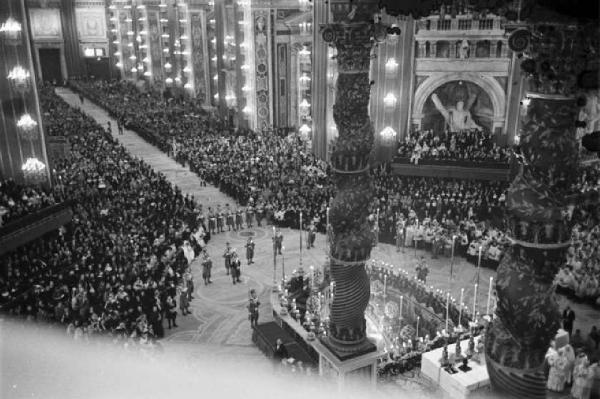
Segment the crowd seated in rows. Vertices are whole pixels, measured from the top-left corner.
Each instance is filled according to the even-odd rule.
[[[572,231],[572,244],[568,252],[566,261],[556,277],[556,283],[559,290],[581,301],[585,301],[600,306],[600,209],[596,201],[592,201],[584,205],[576,207],[573,214],[575,224]],[[600,189],[600,166],[591,166],[585,169],[579,181],[575,182],[577,189],[583,193]]]
[[[436,133],[431,130],[415,131],[407,135],[405,142],[399,144],[398,151],[398,156],[407,159],[415,165],[439,161],[447,163],[456,162],[466,162],[475,164],[482,163],[489,163],[506,164],[510,155],[509,150],[496,144],[493,134],[486,130],[468,130],[460,132],[448,132]]]
[[[140,93],[132,83],[115,82],[78,81],[73,87],[91,95],[110,112],[160,133],[160,148],[171,153],[181,163],[188,166],[203,179],[213,184],[245,206],[266,214],[268,218],[273,217],[277,224],[287,227],[299,227],[299,213],[303,212],[305,226],[313,222],[320,231],[324,231],[327,204],[336,189],[329,177],[327,164],[317,158],[305,146],[298,136],[260,135],[248,130],[231,130],[212,115],[202,109],[198,101],[164,101],[158,94]],[[129,106],[122,107],[124,97]]]
[[[482,253],[482,266],[496,268],[507,240],[501,222],[503,209],[506,198],[507,183],[503,182],[456,179],[447,179],[390,175],[389,166],[376,169],[374,173],[376,192],[375,207],[379,209],[379,241],[396,244],[399,251],[404,247],[415,247],[431,250],[434,257],[441,255],[451,256],[454,244],[455,254],[464,256],[474,263],[478,262],[480,246]]]
[[[55,204],[60,201],[60,197],[50,190],[40,186],[23,185],[18,183],[11,179],[0,181],[0,227],[16,220],[21,217],[35,212],[41,209]]]
[[[176,328],[177,303],[182,314],[186,314],[193,287],[193,281],[188,265],[199,250],[193,234],[197,227],[194,199],[184,195],[143,161],[134,158],[93,120],[80,111],[70,107],[49,89],[40,89],[41,107],[44,111],[44,125],[54,125],[67,137],[72,147],[72,154],[68,159],[58,160],[54,167],[64,186],[65,196],[73,201],[73,218],[70,223],[2,257],[0,261],[0,310],[16,317],[66,325],[68,333],[78,340],[85,340],[93,335],[107,334],[120,343],[128,345],[144,345],[164,334],[164,319]]]

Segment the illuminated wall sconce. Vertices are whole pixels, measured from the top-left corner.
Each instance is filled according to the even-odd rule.
[[[531,102],[531,98],[529,97],[525,97],[521,102],[521,105],[522,103],[523,107],[527,107],[529,106]]]
[[[169,53],[169,49],[168,48],[164,48],[163,51],[164,53],[168,55]]]
[[[114,54],[115,56],[120,57],[121,56],[121,52],[120,51],[116,51]]]
[[[250,114],[252,110],[251,110],[250,106],[246,105],[243,109],[242,112],[247,113],[245,114]]]
[[[216,80],[214,81],[218,80],[218,74],[216,74],[213,76],[213,80]]]
[[[389,58],[386,63],[385,66],[386,71],[389,72],[394,72],[396,71],[398,67],[398,63],[396,62],[395,58]]]
[[[26,91],[29,87],[29,83],[30,73],[26,70],[20,66],[15,66],[9,73],[7,77],[9,80],[13,88],[19,91]]]
[[[310,107],[310,103],[306,100],[308,99],[304,99],[300,102],[299,106],[302,108],[308,108]]]
[[[191,90],[193,89],[193,85],[192,84],[188,82],[188,84],[187,82],[184,86],[185,89]]]
[[[391,93],[387,93],[383,100],[386,107],[392,107],[396,105],[397,101],[397,99],[395,95]]]
[[[123,66],[122,62],[118,62],[115,64],[117,68],[122,68]]]
[[[184,34],[185,35],[183,35],[179,38],[182,40],[188,40],[189,38],[188,36]]]
[[[517,133],[514,137],[514,145],[519,145],[520,143],[520,135],[518,134]]]
[[[133,47],[133,43],[132,42],[128,42],[127,46],[129,47]]]
[[[217,100],[219,99],[219,96],[217,92],[213,97],[216,101]]]
[[[161,36],[162,38],[167,39],[171,36],[167,33],[163,33]]]
[[[245,92],[249,92],[251,89],[247,84],[245,85],[240,89]]]
[[[131,68],[131,72],[133,73],[137,73],[137,71],[138,71],[136,67],[132,67],[134,68]]]
[[[149,63],[150,61],[149,57],[144,57],[142,61],[146,63]]]
[[[173,83],[173,79],[169,77],[170,78],[166,78],[165,80],[165,83],[168,85],[172,85]]]
[[[172,67],[172,65],[168,62],[164,64],[165,71],[166,70],[170,70]]]
[[[175,79],[175,83],[179,84],[183,83],[182,82],[180,77],[176,77]]]
[[[183,68],[183,72],[188,73],[192,72],[191,71],[191,68],[188,66],[187,66]]]
[[[225,98],[226,101],[229,106],[233,106],[234,105],[236,101],[236,97],[234,95],[228,94],[230,95],[226,95]]]
[[[153,76],[151,75],[153,74],[149,71],[145,71],[147,72],[144,72],[144,76],[149,77]]]
[[[247,70],[249,69],[249,65],[247,64],[243,64],[240,68],[243,70]]]
[[[132,55],[128,58],[133,61],[137,59],[138,58],[134,55]]]

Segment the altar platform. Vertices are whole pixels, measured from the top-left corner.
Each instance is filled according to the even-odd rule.
[[[468,366],[472,369],[464,373],[459,369],[460,363],[455,366],[457,373],[453,374],[449,373],[440,366],[440,360],[442,356],[443,348],[439,348],[422,354],[421,369],[421,374],[436,383],[443,393],[443,399],[460,399],[467,398],[474,392],[483,388],[490,386],[490,381],[484,359],[480,364],[474,361],[469,361]],[[465,340],[461,342],[462,355],[465,356],[469,340]],[[448,353],[454,354],[455,345],[448,345]]]

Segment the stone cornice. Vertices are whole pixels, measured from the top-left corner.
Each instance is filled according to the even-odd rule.
[[[507,76],[510,70],[510,58],[472,58],[466,59],[434,58],[417,58],[415,61],[415,73],[418,75],[428,75],[432,73],[445,72],[476,72],[487,75],[502,76]]]

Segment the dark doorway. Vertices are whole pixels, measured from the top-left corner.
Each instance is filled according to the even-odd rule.
[[[45,82],[50,81],[50,82],[55,81],[60,84],[62,84],[63,79],[61,71],[60,54],[60,49],[44,49],[40,48],[39,51],[39,58],[41,67],[42,75],[41,80]]]
[[[101,57],[93,58],[95,57],[85,58],[85,60],[87,67],[87,73],[88,77],[103,80],[110,80],[109,57]]]

